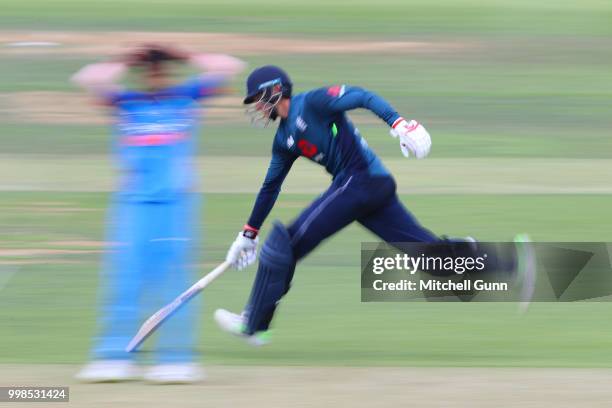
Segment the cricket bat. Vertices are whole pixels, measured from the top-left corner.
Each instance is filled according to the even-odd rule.
[[[202,278],[170,303],[160,309],[146,320],[142,325],[136,334],[131,340],[125,349],[126,352],[134,352],[150,335],[154,333],[161,324],[169,318],[179,309],[191,299],[199,293],[229,268],[231,264],[227,262],[223,262],[213,270],[207,274]]]

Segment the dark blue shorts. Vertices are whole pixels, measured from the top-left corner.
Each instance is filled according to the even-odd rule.
[[[354,221],[358,222],[382,239],[387,242],[436,242],[440,239],[431,232],[420,225],[399,200],[396,193],[396,184],[391,176],[375,176],[364,173],[356,173],[334,180],[333,184],[294,220],[288,228],[290,234],[292,238],[292,246],[296,260],[301,259],[314,249],[318,244]]]

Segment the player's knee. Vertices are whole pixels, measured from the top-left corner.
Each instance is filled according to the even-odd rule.
[[[286,228],[281,223],[275,223],[262,248],[260,255],[260,264],[270,271],[272,280],[282,280],[286,279],[288,274],[292,273],[296,262],[291,245],[291,238]]]

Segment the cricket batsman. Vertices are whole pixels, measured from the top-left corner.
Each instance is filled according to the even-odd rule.
[[[265,344],[268,340],[267,331],[279,301],[288,292],[297,262],[309,254],[317,245],[356,220],[387,243],[415,242],[428,243],[447,243],[452,253],[454,243],[463,250],[476,247],[465,241],[442,239],[420,225],[398,199],[395,182],[391,174],[368,146],[345,112],[359,108],[368,109],[389,126],[391,135],[399,139],[400,149],[405,157],[425,158],[431,150],[431,136],[419,122],[405,119],[384,99],[372,92],[355,86],[340,85],[317,89],[292,96],[292,83],[289,77],[280,67],[264,66],[253,71],[247,79],[245,103],[253,123],[265,125],[280,119],[272,145],[272,155],[268,170],[248,221],[228,251],[226,260],[239,270],[256,261],[259,230],[278,197],[282,184],[296,159],[302,156],[324,167],[333,178],[331,186],[305,209],[290,225],[274,224],[261,250],[258,268],[249,301],[240,315],[219,308],[215,313],[215,320],[222,329],[245,338],[253,345]],[[515,267],[514,260],[507,260],[501,268]]]
[[[230,56],[218,54],[190,54],[166,45],[145,45],[113,61],[87,65],[75,74],[72,80],[112,110],[114,119],[113,152],[120,168],[119,188],[112,196],[107,240],[113,245],[104,262],[101,277],[104,290],[100,315],[100,335],[96,338],[92,353],[93,361],[78,374],[77,379],[89,382],[123,381],[142,377],[132,355],[123,350],[143,318],[153,308],[170,301],[186,287],[191,286],[190,267],[192,261],[199,203],[195,195],[196,172],[195,165],[196,141],[200,119],[200,101],[221,93],[230,79],[244,68],[243,62]],[[188,383],[202,380],[203,371],[195,361],[195,339],[194,304],[182,308],[160,331],[153,357],[154,364],[142,376],[145,380],[158,383]],[[189,64],[202,73],[184,82],[175,82],[172,75],[174,66]],[[138,89],[123,89],[117,82],[130,70],[141,83]]]

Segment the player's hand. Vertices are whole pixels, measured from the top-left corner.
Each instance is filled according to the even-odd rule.
[[[226,258],[226,262],[231,263],[234,268],[241,270],[255,262],[257,257],[257,252],[258,240],[257,233],[251,230],[246,230],[240,232],[228,251]]]
[[[395,121],[390,131],[392,137],[399,138],[401,151],[405,157],[409,157],[411,153],[413,155],[418,159],[421,159],[425,157],[429,154],[431,147],[431,138],[428,132],[421,124],[414,120],[407,121],[401,117]]]

